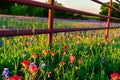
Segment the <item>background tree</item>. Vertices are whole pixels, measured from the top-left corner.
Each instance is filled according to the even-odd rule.
[[[10,7],[15,4],[12,4],[4,2],[4,0],[0,0],[0,13],[5,14],[9,14],[10,12]]]
[[[100,14],[102,15],[106,15],[107,17],[108,13],[108,7],[102,5],[100,9]],[[111,16],[114,17],[120,18],[120,12],[116,11],[117,10],[112,10],[111,12]],[[119,4],[115,2],[114,3],[113,1],[112,6],[118,9],[120,9],[120,4]],[[109,2],[108,2],[104,4],[109,4]]]
[[[14,4],[16,5],[12,6],[11,7],[11,13],[15,15],[27,15],[28,7],[29,6],[23,5]]]

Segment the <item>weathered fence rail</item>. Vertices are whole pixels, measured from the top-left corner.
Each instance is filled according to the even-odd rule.
[[[111,17],[110,15],[111,13],[111,9],[113,9],[119,12],[120,12],[120,10],[113,7],[112,6],[112,0],[110,0],[110,1],[109,5],[105,4],[102,2],[98,0],[90,0],[95,2],[101,4],[108,7],[109,8],[108,11],[108,16],[101,15],[88,12],[74,9],[63,7],[58,6],[54,5],[54,0],[50,0],[49,4],[45,3],[39,2],[28,0],[3,0],[10,3],[16,3],[26,5],[32,6],[39,7],[47,8],[49,10],[48,17],[48,29],[42,29],[26,30],[0,30],[0,37],[16,36],[25,35],[40,34],[48,34],[48,40],[49,44],[52,44],[52,37],[53,33],[65,32],[80,31],[95,30],[107,29],[106,30],[106,34],[105,38],[106,40],[109,34],[109,29],[111,29],[120,28],[119,26],[114,27],[110,27],[110,21],[113,20],[120,21],[120,18]],[[55,8],[57,10],[61,10],[63,11],[77,13],[90,16],[94,16],[106,19],[107,20],[106,27],[102,27],[90,28],[54,28],[53,24],[54,20],[54,12]],[[119,0],[115,0],[118,2],[120,2]]]

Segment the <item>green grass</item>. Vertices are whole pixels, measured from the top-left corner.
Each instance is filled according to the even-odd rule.
[[[74,32],[64,33],[54,34],[52,48],[50,48],[47,44],[47,35],[43,34],[44,35],[34,35],[28,36],[4,37],[0,38],[0,41],[2,44],[0,48],[0,75],[4,69],[5,68],[9,68],[10,73],[10,77],[16,74],[22,77],[22,80],[110,80],[110,74],[115,73],[113,72],[120,73],[120,33],[120,29],[112,29],[114,30],[110,30],[110,35],[108,39],[108,44],[105,44],[104,36],[105,34],[105,30],[94,31],[88,31]],[[25,19],[21,20],[17,19],[2,18],[1,20],[0,18],[1,23],[1,27],[2,25],[6,26],[4,28],[12,29],[16,26],[16,29],[21,29],[38,28],[47,28],[47,24],[46,21],[41,21]],[[102,22],[101,24],[97,23],[73,22],[59,21],[54,22],[54,26],[59,28],[62,27],[90,27],[94,27],[102,25]],[[23,68],[23,66],[19,63],[23,61],[23,60],[27,60],[31,63],[33,62],[37,65],[38,69],[36,76],[30,76],[33,74],[28,71],[28,67],[26,67],[27,69]],[[32,58],[31,55],[36,53],[39,56],[35,59]],[[69,50],[62,50],[63,46],[67,46]],[[43,54],[43,50],[47,50],[49,54]],[[45,69],[40,66],[44,63],[46,64]],[[52,56],[51,53],[56,51],[56,55]],[[2,80],[2,76],[0,76],[0,80]],[[49,77],[48,72],[51,73]],[[26,54],[22,53],[26,51]],[[65,53],[63,56],[63,52]],[[103,25],[105,25],[104,22]]]

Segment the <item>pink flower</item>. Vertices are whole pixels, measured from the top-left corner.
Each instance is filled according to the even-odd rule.
[[[12,78],[8,78],[5,80],[12,80]]]
[[[38,71],[38,67],[33,63],[31,63],[28,68],[28,70],[33,76],[37,76],[36,75]]]

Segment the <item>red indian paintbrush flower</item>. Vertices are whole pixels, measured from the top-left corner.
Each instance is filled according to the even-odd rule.
[[[35,53],[30,56],[34,59],[36,59],[38,56],[38,54]]]
[[[64,46],[63,45],[62,50],[68,50],[68,46]]]
[[[15,74],[15,76],[14,74],[11,78],[11,80],[22,80],[22,77]]]
[[[28,67],[30,64],[31,63],[27,60],[23,60],[23,61],[19,63],[24,67]]]

